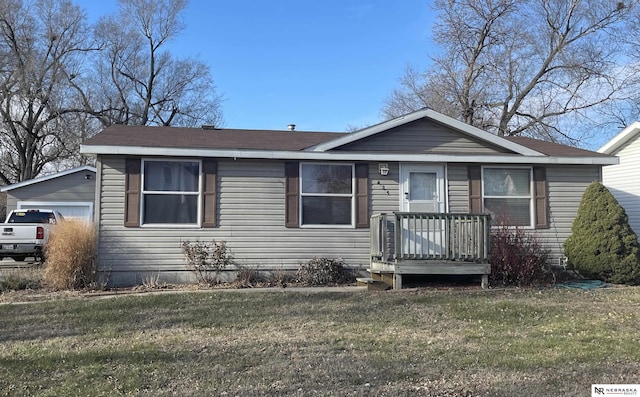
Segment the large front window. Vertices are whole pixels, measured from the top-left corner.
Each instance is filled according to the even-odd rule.
[[[143,160],[143,169],[142,210],[142,224],[198,225],[198,206],[200,194],[200,161]]]
[[[354,204],[354,166],[350,164],[330,164],[302,163],[301,168],[301,225],[333,225],[352,226],[354,222],[353,212]]]
[[[532,203],[531,168],[503,168],[485,167],[483,170],[483,199],[485,211],[491,214],[492,218],[494,224],[502,224],[512,226],[532,226]]]

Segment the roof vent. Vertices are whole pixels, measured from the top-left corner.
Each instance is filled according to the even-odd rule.
[[[207,124],[200,125],[202,126],[200,127],[204,130],[212,130],[216,129],[215,125]]]
[[[287,127],[289,131],[294,131],[296,126],[296,124],[289,124]]]

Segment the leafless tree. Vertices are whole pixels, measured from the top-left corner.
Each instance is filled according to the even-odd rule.
[[[408,68],[401,81],[401,88],[395,90],[385,103],[382,113],[389,118],[424,107],[428,107],[500,135],[526,135],[556,141],[576,141],[567,131],[575,120],[585,120],[601,106],[613,101],[624,84],[616,74],[622,42],[614,39],[617,29],[621,28],[635,6],[635,1],[584,0],[434,0],[434,6],[440,16],[434,28],[434,39],[440,50],[433,58],[433,65],[423,72]]]
[[[96,37],[101,44],[92,91],[86,91],[85,104],[104,126],[113,124],[198,126],[202,124],[218,125],[222,124],[221,97],[217,92],[208,65],[194,59],[178,59],[165,50],[166,44],[177,36],[184,27],[179,17],[187,4],[187,0],[120,0],[118,13],[101,19],[95,29]]]
[[[0,145],[0,181],[7,184],[23,181],[37,176],[47,164],[70,158],[78,149],[74,138],[80,109],[76,108],[75,92],[70,81],[80,72],[81,60],[92,47],[88,41],[90,33],[85,21],[85,16],[81,9],[69,1],[61,0],[39,0],[26,4],[19,0],[4,0],[0,5]]]

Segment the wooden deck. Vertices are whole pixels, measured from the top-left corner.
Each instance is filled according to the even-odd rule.
[[[396,289],[402,289],[402,275],[408,274],[417,275],[481,275],[483,288],[488,287],[488,276],[492,270],[489,263],[490,235],[490,216],[485,214],[419,213],[396,212],[392,214],[376,214],[371,217],[371,258],[369,270],[373,278],[380,280]]]

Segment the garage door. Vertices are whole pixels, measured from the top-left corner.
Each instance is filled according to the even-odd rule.
[[[17,209],[50,209],[59,211],[65,218],[74,219],[83,219],[89,221],[93,221],[93,203],[89,202],[30,202],[27,201],[23,202],[17,202]]]

